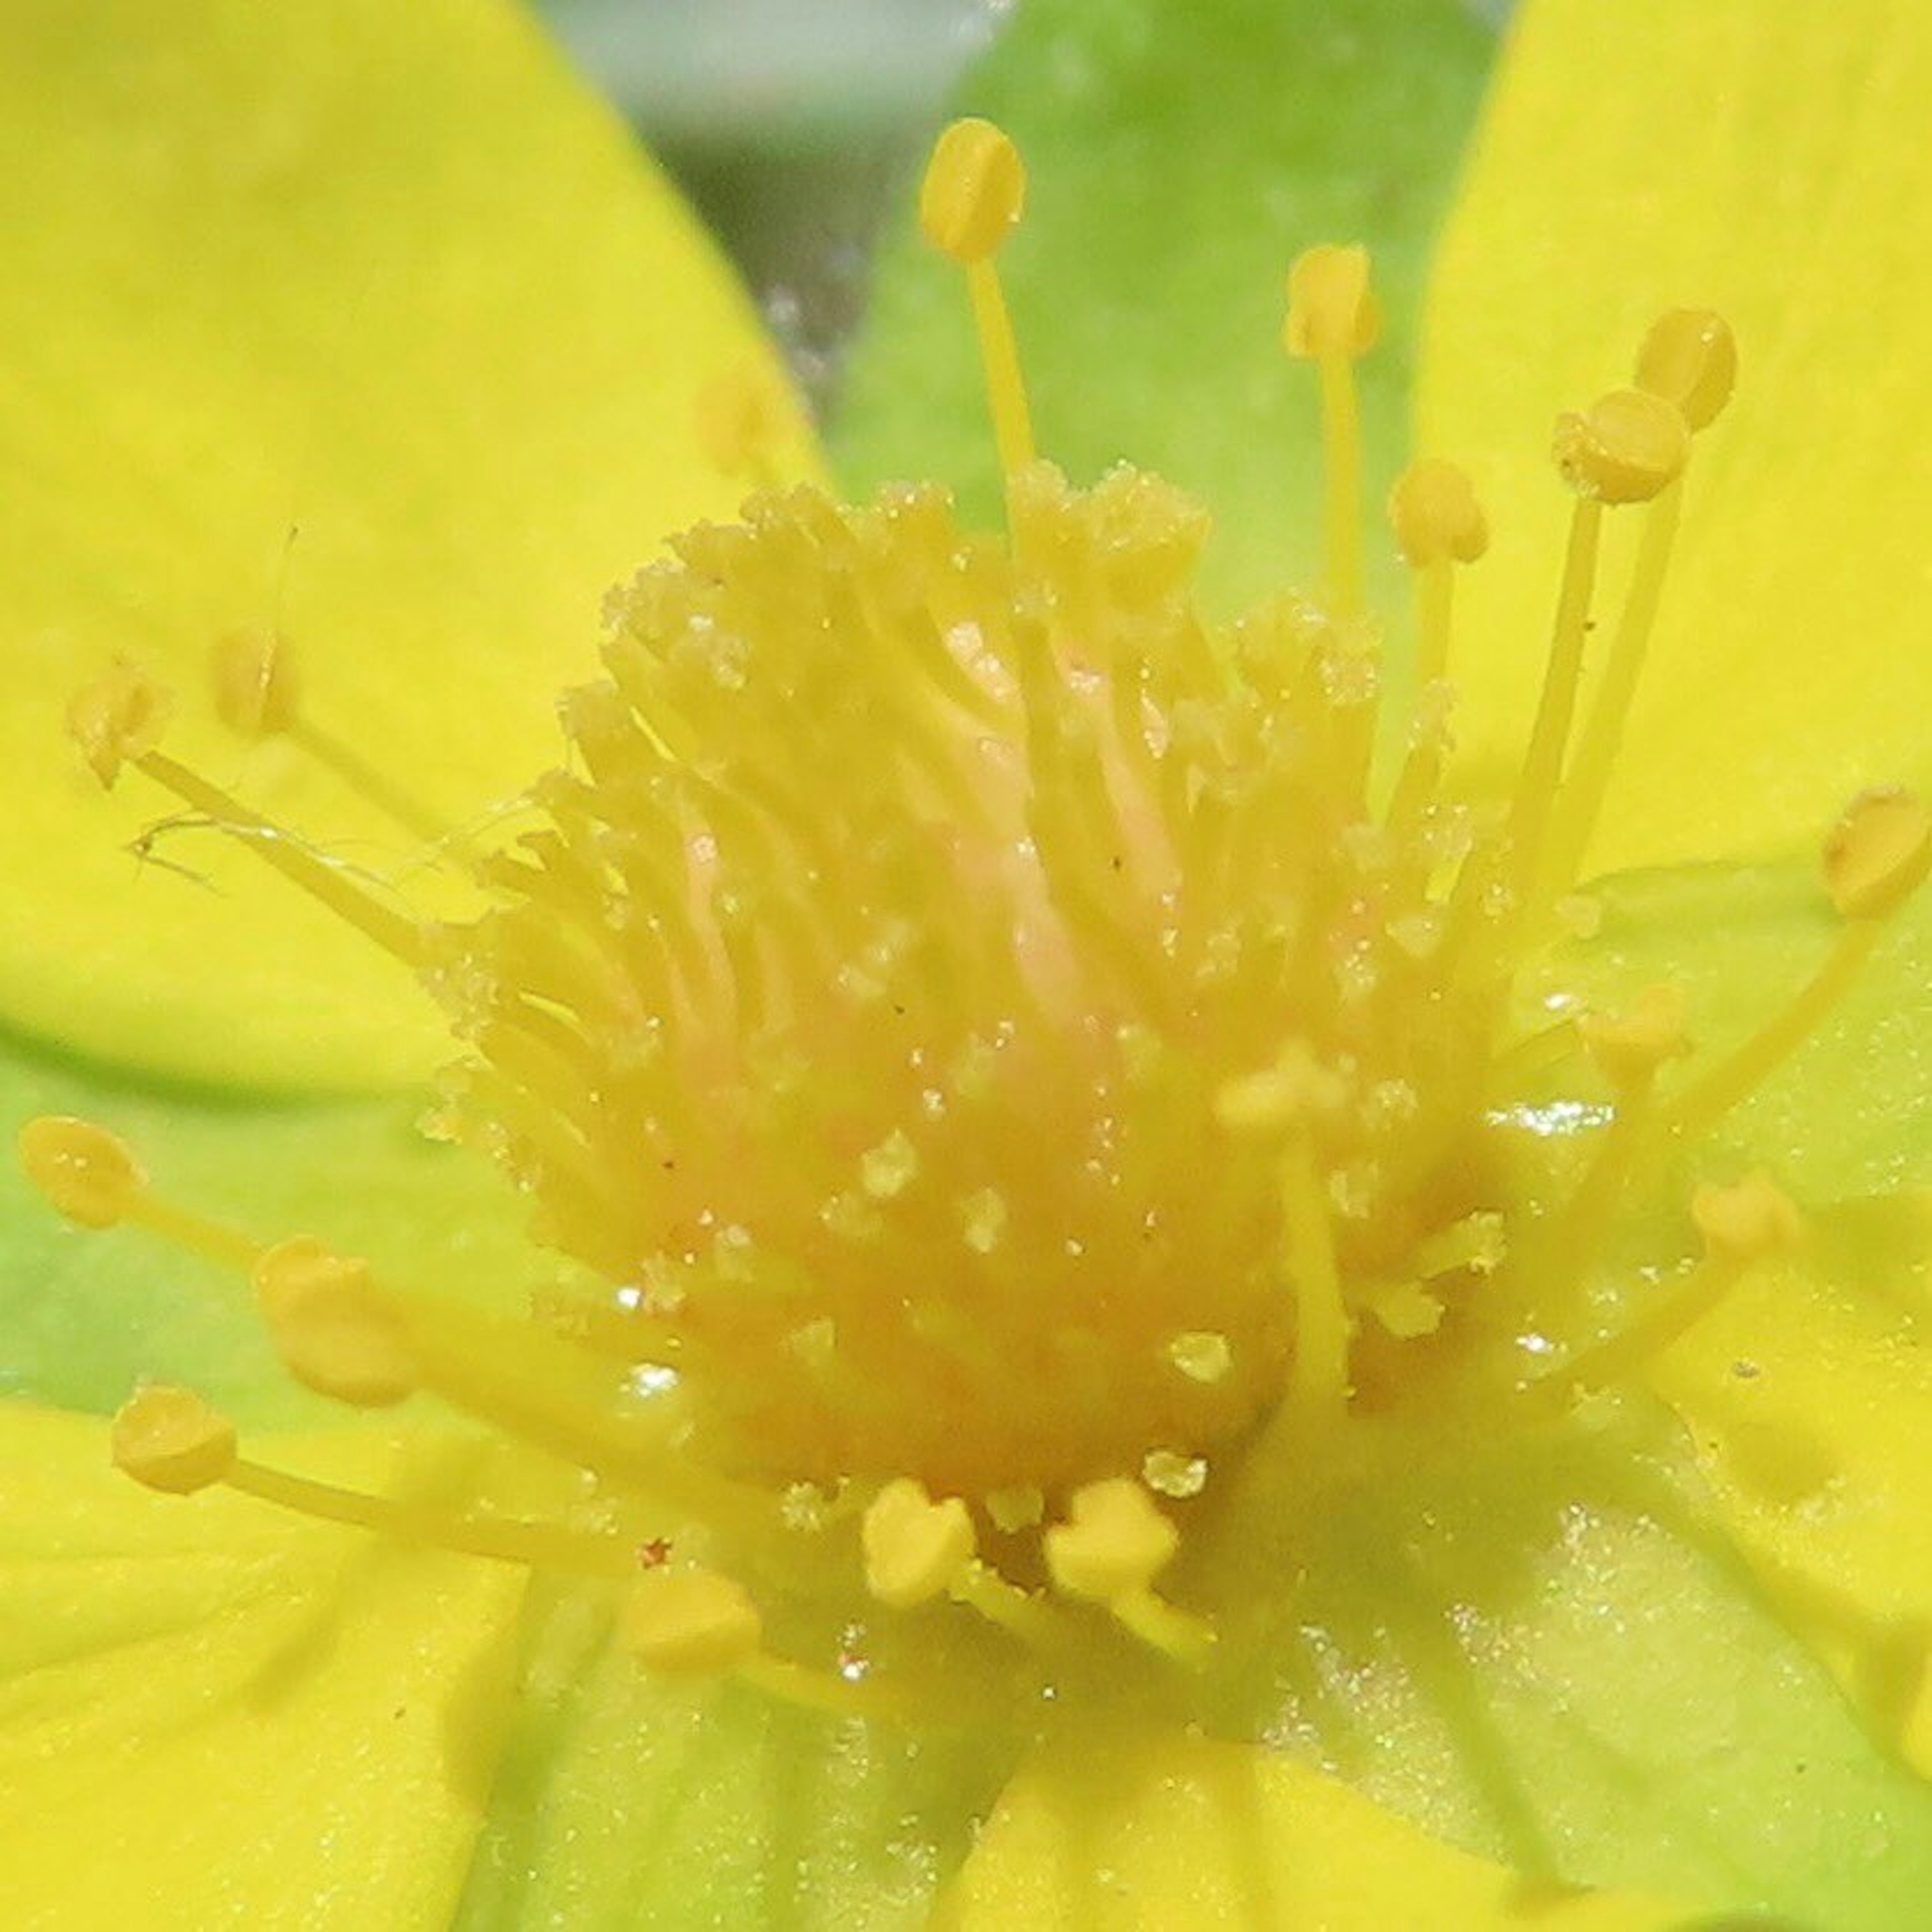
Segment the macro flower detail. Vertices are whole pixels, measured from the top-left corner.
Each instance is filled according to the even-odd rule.
[[[1773,1350],[1726,1340],[1849,1252],[1910,1269],[1903,1198],[1835,1208],[1740,1156],[1724,1130],[1855,992],[1932,864],[1932,820],[1902,788],[1861,791],[1821,836],[1816,948],[1715,1049],[1668,958],[1636,972],[1592,956],[1606,899],[1586,878],[1688,498],[1737,369],[1727,328],[1707,309],[1668,312],[1642,340],[1628,384],[1558,418],[1548,458],[1570,501],[1550,650],[1520,767],[1498,796],[1475,796],[1453,760],[1467,576],[1508,532],[1457,466],[1426,457],[1396,481],[1388,513],[1414,588],[1418,676],[1389,680],[1370,604],[1356,368],[1383,326],[1364,250],[1321,245],[1294,263],[1282,344],[1320,394],[1325,490],[1321,581],[1223,619],[1199,587],[1208,514],[1154,473],[1124,466],[1083,489],[1040,457],[996,259],[1025,197],[1017,152],[993,125],[968,121],[941,139],[921,210],[928,238],[965,268],[1004,484],[1004,525],[980,527],[934,484],[897,484],[854,505],[812,484],[762,488],[735,521],[696,524],[607,598],[601,680],[564,695],[565,762],[482,824],[405,808],[472,906],[422,911],[174,752],[168,692],[126,660],[73,700],[69,731],[104,785],[160,785],[418,979],[458,1043],[428,1125],[496,1164],[553,1258],[518,1313],[469,1292],[460,1250],[425,1273],[258,1216],[209,1218],[104,1126],[43,1114],[20,1137],[26,1172],[80,1227],[136,1226],[238,1274],[287,1376],[368,1419],[319,1442],[280,1442],[172,1378],[134,1390],[107,1432],[142,1534],[286,1546],[322,1581],[315,1618],[284,1642],[233,1617],[269,1682],[322,1682],[392,1598],[484,1634],[461,1671],[399,1700],[442,1871],[458,1870],[482,1793],[545,1820],[530,1769],[573,1731],[608,1765],[708,1749],[921,1796],[813,1910],[963,1927],[1216,1909],[1240,1922],[1415,1922],[1665,1924],[1655,1864],[1576,1853],[1497,1741],[1548,1647],[1682,1643],[1682,1552],[1738,1541],[1784,1618],[1831,1662],[1872,1729],[1912,1744],[1909,1623],[1875,1597],[1859,1551],[1835,1589],[1806,1569],[1807,1457],[1867,1449],[1751,1400],[1804,1385]],[[234,728],[313,756],[283,640],[224,633],[215,706]],[[728,380],[700,400],[733,468],[776,470],[755,393]],[[1780,1661],[1803,1749],[1849,1758],[1830,1695]],[[1680,1894],[1685,1910],[1804,1894],[1712,1860]],[[1858,1768],[1833,1790],[1869,1792],[1874,1839],[1909,1817],[1917,1787]],[[1684,1754],[1720,1765],[1754,1717],[1686,1711]],[[1910,1389],[1874,1357],[1871,1447],[1910,1426]],[[506,1834],[483,1841],[472,1900],[525,1855]],[[1617,1694],[1613,1663],[1599,1706],[1556,1710],[1596,1747]],[[1661,1395],[1688,1420],[1716,1499],[1698,1490]],[[412,1917],[446,1912],[434,1878],[397,1892]],[[1635,561],[1618,599],[1598,581],[1624,536]],[[670,1868],[709,1855],[668,1833]]]

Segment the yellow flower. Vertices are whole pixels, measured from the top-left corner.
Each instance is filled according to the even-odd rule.
[[[1915,1550],[1912,1451],[1924,1385],[1901,1305],[1924,1250],[1916,1197],[1792,1130],[1775,1098],[1780,1064],[1866,968],[1925,866],[1924,815],[1909,800],[1869,796],[1827,847],[1825,880],[1616,881],[1566,896],[1594,826],[1590,749],[1615,706],[1583,706],[1582,752],[1492,824],[1434,801],[1444,748],[1433,695],[1390,707],[1412,735],[1386,812],[1365,796],[1375,643],[1352,532],[1352,362],[1376,332],[1363,262],[1318,249],[1297,265],[1288,346],[1318,365],[1333,491],[1324,600],[1276,599],[1228,628],[1198,613],[1202,519],[1150,478],[1126,473],[1086,494],[1030,463],[988,256],[1015,209],[1013,160],[983,126],[957,136],[927,226],[968,265],[993,366],[1006,530],[975,535],[934,492],[849,513],[808,490],[702,530],[610,596],[605,661],[563,706],[568,774],[473,818],[542,761],[512,719],[590,583],[620,581],[655,536],[735,494],[731,471],[811,463],[761,350],[652,183],[506,16],[416,8],[268,24],[239,4],[163,26],[130,4],[18,27],[22,285],[80,290],[11,399],[26,465],[50,478],[10,542],[10,622],[24,652],[176,664],[220,645],[221,694],[172,722],[158,686],[118,668],[69,713],[96,776],[124,763],[418,969],[468,1055],[439,1122],[482,1144],[534,1198],[540,1265],[469,1171],[407,1150],[383,1100],[295,1105],[235,1127],[124,1093],[112,1107],[163,1121],[166,1187],[96,1130],[46,1120],[23,1137],[36,1179],[84,1226],[132,1221],[252,1276],[263,1329],[294,1379],[378,1420],[290,1436],[256,1392],[260,1365],[143,1323],[129,1351],[153,1381],[101,1432],[77,1416],[7,1412],[2,1866],[61,1920],[762,1915],[773,1922],[1653,1924],[1636,1889],[1886,1922],[1923,1894],[1932,1804],[1874,1748],[1786,1629],[1843,1681],[1871,1732],[1928,1754],[1918,1695],[1930,1586]],[[21,1024],[151,1073],[280,1087],[382,1086],[425,1064],[326,926],[250,888],[154,930],[127,878],[46,880],[0,977]],[[1574,404],[1615,380],[1624,341],[1596,334],[1612,275],[1556,274],[1484,226],[1533,167],[1554,178],[1577,222],[1619,250],[1629,101],[1664,48],[1723,52],[1743,140],[1790,75],[1658,2],[1622,14],[1590,68],[1602,144],[1566,89],[1561,144],[1537,118],[1595,15],[1564,0],[1532,10],[1438,285],[1438,338],[1474,373],[1425,406],[1486,466],[1534,349],[1507,355],[1501,317],[1566,355],[1592,346]],[[1564,420],[1573,566],[1595,546],[1605,501],[1651,500],[1630,602],[1641,620],[1690,446],[1727,387],[1725,336],[1703,310],[1653,338],[1634,390]],[[1397,493],[1426,656],[1461,604],[1450,668],[1520,688],[1491,670],[1539,622],[1516,608],[1536,489],[1496,484],[1498,552],[1456,471],[1418,468]],[[7,836],[18,868],[112,836],[51,763],[56,699],[38,680],[11,755],[30,780]],[[350,845],[312,848],[212,786],[236,760],[196,711],[263,738],[248,779],[277,820],[323,814],[356,836],[422,819],[438,872],[404,898]],[[1705,815],[1706,772],[1611,812],[1600,849],[1671,858]],[[1760,722],[1797,776],[1750,821],[1789,850],[1843,800],[1811,796],[1802,727],[1818,694]],[[1697,998],[1738,956],[1686,934],[1769,896],[1797,957]],[[315,716],[354,722],[334,738],[280,683],[284,632],[340,662]],[[369,176],[346,306],[335,192],[318,196],[311,154]],[[523,196],[447,134],[513,130],[547,170]],[[256,1175],[303,1161],[329,1247],[258,1197]],[[1700,435],[1689,528],[1717,530],[1737,466]],[[122,821],[144,859],[215,873],[186,827]],[[1768,466],[1834,544],[1882,527]],[[1763,252],[1688,294],[1751,315]],[[1883,44],[1908,104],[1932,58],[1909,22]],[[177,1177],[199,1134],[242,1201]],[[421,206],[382,191],[399,165],[444,171]],[[29,1064],[16,1083],[45,1114],[73,1076]],[[124,216],[98,232],[67,218],[76,184]],[[1715,139],[1660,164],[1687,200]],[[242,292],[261,304],[238,364],[224,332]],[[1588,641],[1580,578],[1552,656]],[[529,1316],[506,1312],[520,1269],[544,1270]]]

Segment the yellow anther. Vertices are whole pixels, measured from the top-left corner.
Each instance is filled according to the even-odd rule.
[[[104,788],[112,788],[124,764],[134,761],[156,748],[171,712],[172,695],[136,667],[123,661],[74,695],[65,715],[68,731]]]
[[[1179,1533],[1139,1483],[1127,1478],[1114,1478],[1084,1485],[1072,1492],[1068,1521],[1048,1528],[1042,1540],[1049,1570],[1057,1588],[1072,1596],[1104,1604],[1143,1591],[1177,1551]]]
[[[964,1502],[955,1496],[934,1502],[922,1484],[908,1478],[889,1483],[868,1508],[861,1525],[867,1586],[873,1595],[890,1609],[907,1610],[940,1596],[951,1588],[974,1560],[976,1539],[970,1515]]]
[[[934,146],[922,188],[918,213],[922,232],[932,246],[962,264],[971,265],[992,256],[1022,215],[1025,197],[1026,175],[1018,152],[1003,130],[985,119],[970,118],[956,120],[943,131]]]
[[[1732,1186],[1706,1184],[1695,1190],[1690,1210],[1710,1258],[1745,1264],[1795,1246],[1803,1235],[1803,1220],[1798,1208],[1764,1172],[1756,1171]]]
[[[730,1672],[758,1657],[763,1629],[757,1609],[740,1585],[707,1568],[666,1568],[646,1570],[634,1585],[622,1616],[622,1636],[627,1648],[647,1669],[667,1676],[700,1677]]]
[[[1687,309],[1668,311],[1653,325],[1640,350],[1635,371],[1636,386],[1675,404],[1694,434],[1708,426],[1725,407],[1735,385],[1738,367],[1736,342],[1729,325],[1720,315],[1710,310]]]
[[[1932,864],[1932,815],[1915,795],[1898,787],[1865,790],[1852,801],[1826,842],[1822,857],[1826,886],[1837,911],[1848,920],[1880,918],[1891,913],[1922,882]]]
[[[1565,482],[1581,496],[1606,504],[1620,505],[1649,501],[1682,474],[1690,455],[1690,434],[1684,416],[1675,403],[1646,390],[1633,388],[1610,392],[1582,414],[1568,413],[1558,418],[1552,440],[1552,457]]]
[[[253,1270],[253,1285],[276,1349],[289,1371],[307,1387],[333,1399],[363,1408],[392,1406],[416,1392],[420,1379],[398,1323],[373,1283],[366,1262],[335,1253],[313,1240],[299,1238],[280,1243],[261,1256]]]
[[[1685,1004],[1681,989],[1667,984],[1646,988],[1623,1012],[1615,1015],[1587,1015],[1580,1022],[1576,1032],[1587,1053],[1618,1087],[1638,1086],[1648,1081],[1666,1060],[1688,1054],[1692,1045],[1685,1028]]]
[[[1388,516],[1402,554],[1411,566],[1424,570],[1442,562],[1472,563],[1484,555],[1489,544],[1488,524],[1468,474],[1458,466],[1440,458],[1424,458],[1411,464],[1396,480],[1388,500]]]
[[[1311,247],[1296,257],[1288,272],[1287,311],[1282,338],[1288,353],[1298,358],[1317,359],[1333,356],[1352,359],[1367,352],[1377,340],[1381,326],[1380,306],[1372,290],[1370,256],[1363,245],[1324,243]]]
[[[292,653],[278,632],[247,628],[219,638],[212,651],[211,667],[215,705],[218,716],[229,728],[246,738],[256,739],[287,732],[295,723],[298,709],[299,683]]]
[[[236,1432],[231,1423],[191,1391],[174,1386],[154,1385],[138,1391],[116,1414],[111,1428],[111,1451],[115,1466],[145,1486],[171,1494],[190,1495],[222,1480],[236,1465]]]
[[[1235,1132],[1264,1132],[1300,1125],[1337,1109],[1347,1097],[1347,1084],[1334,1069],[1322,1064],[1304,1042],[1295,1040],[1285,1047],[1273,1066],[1226,1082],[1215,1096],[1215,1114],[1222,1126]]]
[[[124,1142],[104,1126],[72,1117],[42,1116],[28,1121],[20,1130],[16,1147],[26,1177],[65,1218],[82,1226],[98,1229],[116,1226],[142,1198],[148,1178]]]
[[[1416,1340],[1436,1333],[1445,1314],[1442,1300],[1414,1280],[1388,1284],[1373,1289],[1365,1298],[1372,1313],[1384,1330],[1397,1340]]]

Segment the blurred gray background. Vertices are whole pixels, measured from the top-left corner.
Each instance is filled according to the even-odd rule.
[[[580,65],[624,110],[734,254],[809,394],[822,409],[836,387],[838,354],[862,298],[866,255],[890,188],[920,160],[946,95],[964,65],[987,44],[1016,0],[541,0],[542,10]]]

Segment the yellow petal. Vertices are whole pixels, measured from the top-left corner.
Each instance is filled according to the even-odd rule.
[[[1862,1290],[1840,1286],[1799,1265],[1760,1268],[1672,1350],[1657,1370],[1657,1385],[1688,1421],[1726,1528],[1785,1612],[1874,1724],[1923,1775],[1932,1776],[1932,1481],[1925,1450],[1932,1424],[1932,1354],[1914,1326],[1913,1307],[1922,1298],[1916,1265],[1932,1244],[1932,1204],[1921,1199],[1871,1204],[1862,1211],[1874,1222],[1838,1260],[1840,1280],[1864,1280]],[[1913,1258],[1885,1282],[1877,1258],[1887,1252]],[[1911,1299],[1888,1300],[1885,1286]]]
[[[1595,855],[1600,868],[1688,857],[1766,854],[1810,842],[1862,784],[1932,778],[1924,708],[1932,695],[1932,581],[1922,566],[1932,447],[1922,428],[1932,372],[1925,345],[1932,278],[1922,212],[1932,194],[1932,146],[1924,140],[1924,103],[1932,93],[1932,10],[1869,0],[1836,8],[1782,7],[1772,22],[1756,0],[1534,0],[1520,10],[1472,166],[1441,245],[1430,309],[1419,406],[1424,445],[1470,464],[1491,512],[1496,540],[1458,609],[1459,728],[1472,782],[1499,770],[1524,729],[1549,625],[1566,506],[1546,460],[1552,418],[1625,380],[1641,334],[1658,313],[1682,304],[1716,308],[1734,325],[1742,369],[1732,408],[1697,443],[1680,551]]]
[[[1335,1779],[1273,1752],[1178,1735],[1153,1735],[1044,1750],[1030,1761],[1005,1792],[933,1922],[939,1932],[998,1932],[1011,1927],[1083,1932],[1188,1925],[1322,1928],[1322,1932],[1424,1932],[1448,1925],[1469,1932],[1519,1926],[1544,1932],[1627,1932],[1681,1923],[1682,1915],[1632,1895],[1573,1892],[1526,1879],[1438,1841]]]
[[[154,853],[212,881],[211,891],[122,849],[172,802],[135,773],[104,798],[62,736],[70,688],[124,653],[182,688],[169,745],[382,881],[407,874],[417,844],[281,741],[249,749],[213,722],[206,663],[216,638],[238,628],[280,628],[303,654],[312,718],[452,820],[469,818],[557,760],[554,692],[592,673],[600,596],[682,523],[731,510],[744,484],[715,468],[698,418],[706,384],[742,377],[772,398],[778,470],[811,466],[804,434],[748,307],[671,191],[520,14],[494,0],[340,0],[326,7],[26,0],[0,21],[0,452],[9,482],[0,536],[0,760],[10,782],[0,842],[8,907],[0,944],[0,1016],[100,1054],[201,1078],[344,1086],[418,1075],[438,1051],[427,1007],[390,963],[206,832],[172,834]]]
[[[445,1924],[463,1883],[509,1696],[520,1576],[500,1564],[388,1548],[218,1491],[190,1499],[157,1498],[108,1468],[103,1424],[51,1412],[0,1406],[0,1856],[10,1924],[389,1927]],[[268,1459],[343,1481],[379,1481],[394,1458],[380,1436],[357,1429],[305,1445],[258,1444]]]

